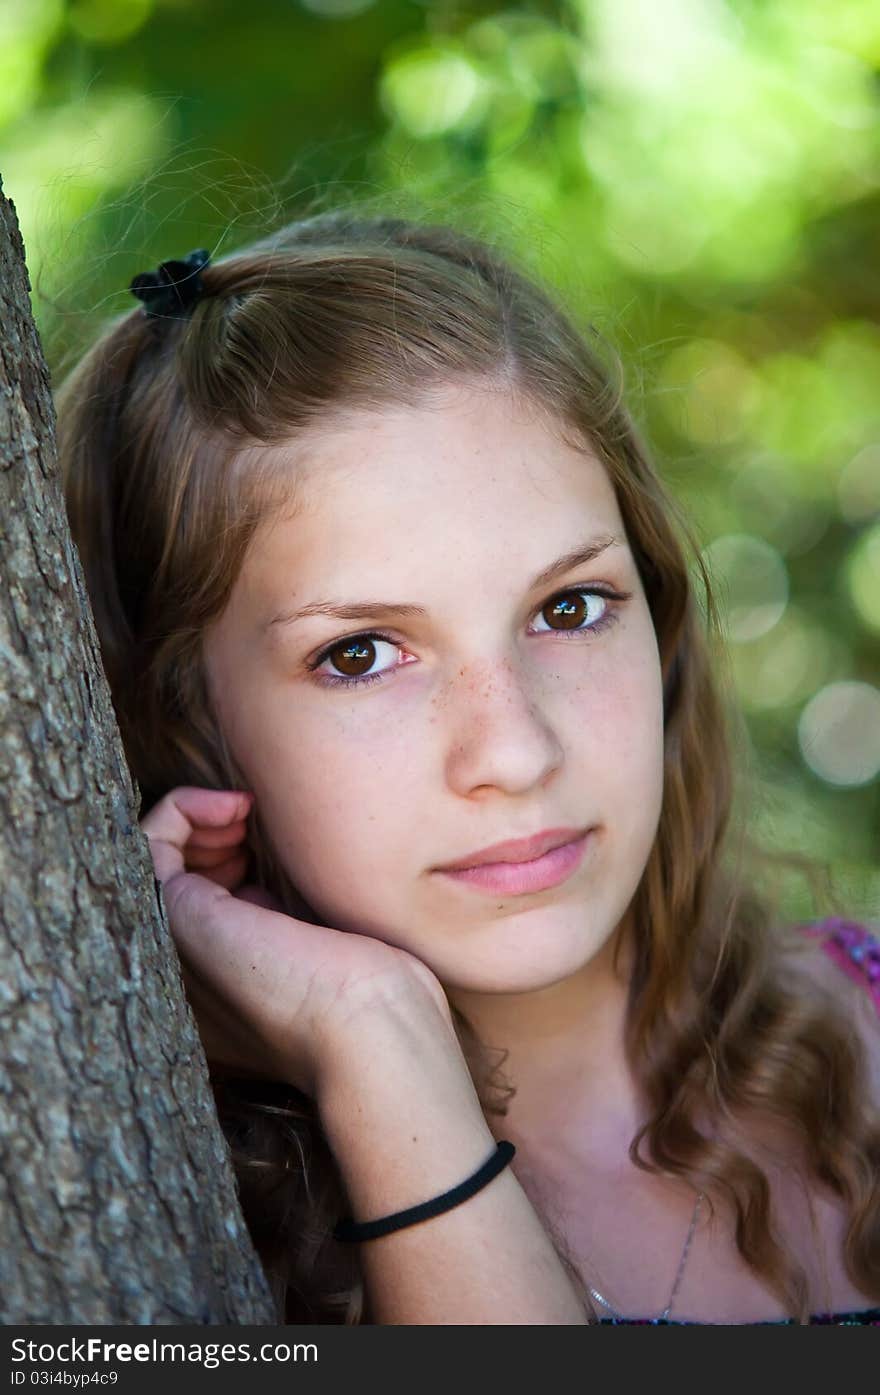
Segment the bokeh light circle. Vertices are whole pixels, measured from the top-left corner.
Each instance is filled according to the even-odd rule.
[[[860,450],[841,472],[837,488],[840,511],[846,521],[857,524],[880,515],[880,442],[872,442]]]
[[[852,600],[861,620],[866,627],[880,633],[880,523],[860,537],[847,558],[845,572]]]
[[[880,690],[868,683],[857,681],[841,681],[823,687],[804,708],[798,726],[798,738],[802,757],[811,770],[821,779],[836,786],[852,787],[867,784],[880,773]]]
[[[716,597],[726,618],[729,638],[738,643],[753,640],[767,633],[778,623],[786,609],[789,593],[789,583],[786,565],[779,551],[761,538],[748,534],[728,534],[715,539],[704,551],[703,557],[715,585]]]
[[[415,138],[424,139],[442,136],[464,124],[486,103],[476,69],[464,54],[450,49],[415,50],[394,60],[382,75],[380,95],[387,114],[397,121]]]
[[[758,712],[802,705],[835,672],[845,666],[850,654],[837,636],[833,636],[811,615],[795,604],[790,604],[782,620],[767,634],[749,643],[736,645],[730,652],[740,700],[748,711]]]

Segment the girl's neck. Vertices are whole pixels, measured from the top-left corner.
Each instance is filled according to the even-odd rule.
[[[628,987],[628,957],[623,943],[615,967],[614,948],[620,930],[582,970],[565,981],[534,992],[508,995],[450,992],[449,996],[487,1048],[504,1049],[509,1053],[501,1068],[505,1080],[516,1089],[501,1127],[505,1136],[527,1147],[549,1137],[574,1144],[588,1132],[594,1147],[605,1137],[629,1141],[642,1119],[642,1105],[625,1053],[624,1033]]]

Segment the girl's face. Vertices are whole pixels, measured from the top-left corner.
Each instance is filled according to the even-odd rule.
[[[623,920],[655,838],[662,800],[663,730],[661,675],[654,628],[611,484],[598,461],[561,443],[537,417],[505,392],[461,387],[444,395],[443,405],[359,413],[279,453],[295,481],[296,517],[276,518],[256,534],[226,610],[204,639],[208,678],[220,722],[291,881],[325,924],[379,938],[419,957],[447,988],[478,992],[523,992],[559,983],[589,963]],[[436,870],[488,846],[561,828],[588,831],[579,863],[564,880],[540,890],[491,891]]]

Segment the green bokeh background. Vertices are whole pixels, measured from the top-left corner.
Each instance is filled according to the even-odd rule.
[[[46,355],[56,376],[100,321],[130,305],[125,288],[134,273],[203,244],[217,256],[267,227],[343,198],[462,222],[517,254],[612,342],[624,362],[629,400],[674,491],[688,510],[720,592],[730,644],[731,673],[747,722],[743,763],[753,770],[751,829],[767,846],[799,850],[833,864],[837,890],[853,913],[880,921],[880,278],[876,256],[880,215],[880,9],[875,0],[588,0],[526,5],[384,0],[0,0],[0,174],[20,216]],[[808,907],[795,885],[786,894],[793,915]]]

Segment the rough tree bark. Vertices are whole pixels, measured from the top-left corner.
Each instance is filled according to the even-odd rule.
[[[0,932],[0,1323],[265,1323],[275,1321],[271,1300],[238,1206],[228,1153],[214,1110],[203,1053],[188,1006],[145,840],[137,827],[137,796],[123,755],[79,563],[68,530],[54,450],[54,417],[48,375],[31,315],[24,252],[14,213],[0,188]]]

